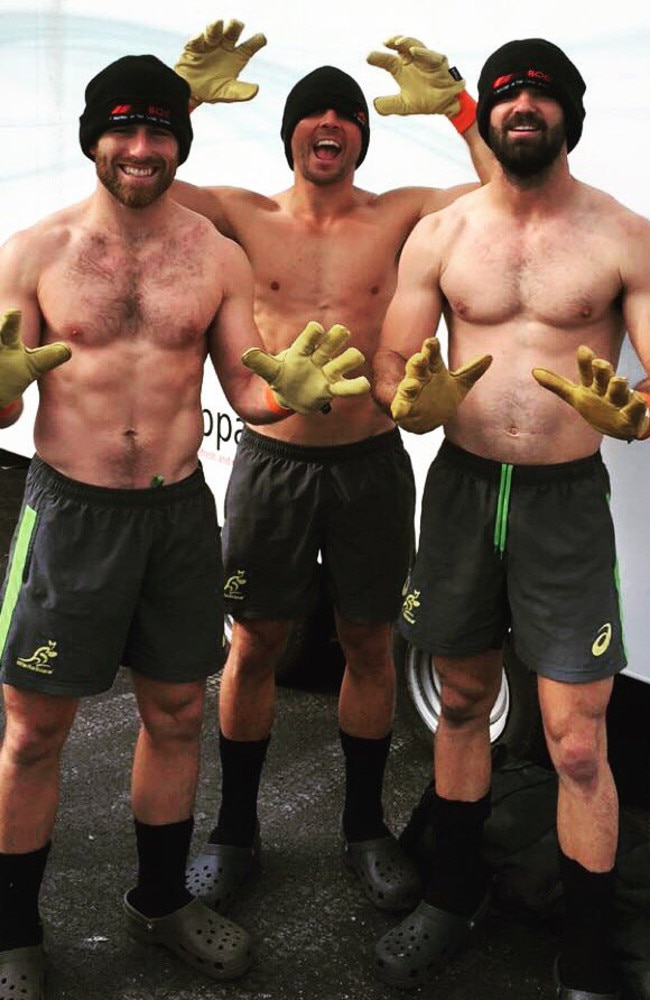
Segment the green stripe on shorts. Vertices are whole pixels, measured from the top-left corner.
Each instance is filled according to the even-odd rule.
[[[8,575],[3,604],[0,613],[0,658],[3,653],[13,613],[17,603],[28,553],[37,518],[37,512],[26,504],[18,527],[14,549]]]

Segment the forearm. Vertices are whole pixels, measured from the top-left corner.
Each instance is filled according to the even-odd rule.
[[[379,407],[391,417],[391,405],[398,385],[404,376],[406,358],[393,350],[378,350],[375,355],[373,361],[372,396]]]
[[[496,165],[496,161],[492,152],[480,136],[476,122],[474,122],[465,131],[462,136],[467,144],[473,165],[479,179],[484,184],[490,180],[494,173]]]

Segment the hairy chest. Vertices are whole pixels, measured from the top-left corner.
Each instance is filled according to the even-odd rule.
[[[63,338],[93,346],[100,346],[118,340],[149,339],[162,346],[181,347],[202,337],[214,314],[218,297],[214,282],[208,282],[204,266],[196,250],[182,240],[122,243],[94,238],[73,247],[46,270],[40,282],[39,297],[48,326]]]
[[[616,306],[621,292],[619,272],[610,244],[596,234],[567,228],[555,229],[551,227],[536,231],[505,230],[482,234],[480,239],[462,240],[450,255],[442,273],[441,286],[451,313],[470,323],[490,325],[520,319],[560,328],[572,328],[597,322]]]

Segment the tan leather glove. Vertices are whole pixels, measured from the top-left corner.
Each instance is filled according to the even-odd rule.
[[[349,337],[349,332],[344,326],[334,325],[327,333],[320,324],[312,321],[302,331],[288,349],[274,356],[255,348],[248,349],[242,356],[243,364],[265,380],[273,390],[280,406],[304,415],[327,408],[334,397],[363,395],[370,391],[370,383],[366,377],[344,378],[346,374],[363,363],[366,359],[359,350],[351,347],[337,354]]]
[[[399,384],[391,405],[391,413],[397,425],[405,430],[418,434],[426,433],[448,422],[455,414],[459,405],[476,382],[487,370],[492,362],[492,357],[488,355],[476,358],[459,369],[449,372],[441,357],[439,340],[435,337],[425,339],[420,351],[406,361],[405,376]]]
[[[13,309],[5,312],[0,322],[0,409],[20,398],[28,386],[46,372],[62,364],[71,357],[71,350],[65,343],[59,342],[32,349],[25,347],[20,336],[21,320],[21,311]]]
[[[386,47],[394,50],[395,54],[378,51],[371,52],[366,59],[369,64],[387,70],[394,78],[400,89],[399,95],[375,98],[373,104],[380,115],[445,114],[451,119],[462,109],[459,96],[465,89],[465,81],[451,74],[446,56],[430,50],[419,40],[405,36],[394,36],[385,43]]]
[[[596,357],[595,353],[587,346],[581,345],[576,353],[580,379],[579,385],[564,377],[544,368],[535,368],[532,372],[533,376],[540,385],[558,396],[570,405],[596,430],[601,434],[628,441],[643,437],[648,429],[649,422],[646,401],[640,392],[629,389],[627,379],[616,375],[610,362]]]
[[[239,81],[238,76],[254,54],[266,44],[266,37],[259,33],[238,45],[236,44],[244,28],[244,23],[233,19],[224,25],[223,19],[208,25],[202,33],[187,42],[174,69],[190,85],[192,101],[195,106],[201,103],[231,103],[251,100],[259,90],[259,85]]]

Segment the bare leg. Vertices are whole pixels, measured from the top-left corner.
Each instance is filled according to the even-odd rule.
[[[361,625],[342,619],[337,613],[336,618],[337,631],[346,659],[346,666],[339,697],[339,723],[342,730],[352,736],[376,739],[386,736],[391,729],[395,702],[395,672],[392,653],[392,625],[388,623]]]
[[[3,689],[6,720],[4,739],[0,751],[0,853],[25,853],[42,847],[50,840],[54,826],[59,797],[61,752],[74,719],[78,704],[78,699],[36,693],[5,685]]]
[[[221,732],[231,740],[250,741],[267,738],[271,732],[274,715],[275,693],[275,668],[284,649],[291,623],[286,621],[279,622],[253,620],[244,622],[235,622],[230,652],[222,676],[219,700],[219,716]]]
[[[549,752],[559,778],[558,807],[558,839],[564,854],[592,872],[607,872],[614,866],[618,833],[618,803],[616,790],[607,758],[607,742],[605,717],[613,683],[611,679],[588,684],[563,684],[539,677],[538,685],[540,702]]]
[[[435,665],[441,681],[441,717],[434,741],[434,768],[436,791],[443,798],[457,801],[472,802],[482,798],[489,790],[491,775],[491,753],[489,733],[489,715],[499,690],[503,659],[502,649],[497,649],[463,659],[457,658],[435,657]]]
[[[143,823],[154,825],[174,823],[186,819],[192,814],[198,777],[205,683],[169,684],[156,681],[134,674],[133,681],[142,722],[135,749],[132,777],[132,804],[135,817]]]

